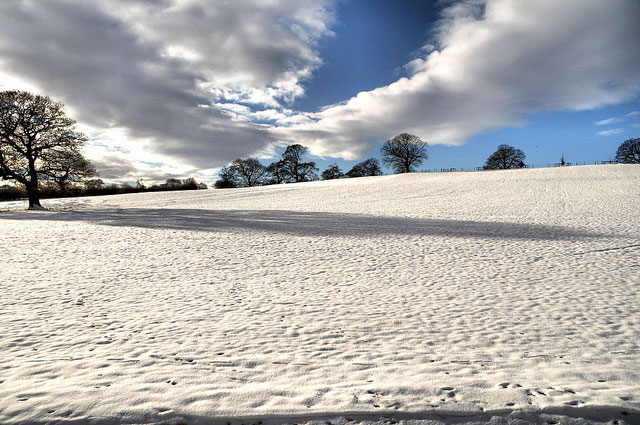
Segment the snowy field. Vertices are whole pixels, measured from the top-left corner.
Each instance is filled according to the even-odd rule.
[[[614,165],[460,173],[414,174],[229,190],[154,193],[43,201],[49,212],[14,211],[27,206],[22,203],[0,203],[0,259],[0,424],[88,423],[249,424],[477,424],[601,424],[639,424],[640,416],[640,165]]]

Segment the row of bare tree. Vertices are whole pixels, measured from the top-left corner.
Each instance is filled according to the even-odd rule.
[[[70,184],[81,181],[85,182],[96,174],[96,168],[82,155],[82,149],[88,138],[76,130],[76,122],[65,115],[63,103],[53,101],[48,97],[14,90],[0,92],[0,179],[17,182],[24,187],[28,197],[30,209],[40,208],[40,187],[43,182],[55,184],[63,191]],[[221,171],[215,186],[219,188],[246,186],[250,187],[263,184],[295,183],[318,179],[318,169],[314,161],[303,161],[304,156],[308,154],[308,148],[295,143],[287,147],[280,160],[264,166],[255,158],[237,159]],[[387,141],[381,148],[382,162],[398,173],[407,173],[413,171],[427,158],[427,143],[408,133],[402,133]],[[524,167],[525,153],[509,145],[501,145],[485,162],[484,169],[515,168]],[[381,175],[382,171],[376,158],[368,158],[344,174],[335,163],[322,173],[322,179]],[[640,138],[625,140],[616,151],[616,161],[623,163],[640,163]]]
[[[318,169],[314,161],[304,161],[303,157],[308,153],[308,148],[298,144],[294,144],[287,147],[280,160],[272,163],[267,166],[262,165],[257,158],[236,159],[228,166],[222,168],[218,175],[219,179],[215,183],[216,188],[251,187],[268,184],[278,184],[288,182],[296,183],[318,179]]]
[[[318,169],[314,161],[304,161],[303,157],[309,153],[308,148],[298,144],[287,146],[280,160],[271,163],[267,166],[262,165],[257,158],[238,158],[219,172],[219,179],[215,184],[215,188],[253,187],[263,185],[286,183],[297,183],[306,181],[319,180]],[[413,171],[427,158],[427,143],[422,141],[416,136],[407,133],[403,133],[385,142],[381,150],[384,163],[393,168],[396,173],[405,173]],[[325,180],[353,177],[378,176],[384,174],[377,158],[370,158],[353,166],[348,172],[344,173],[335,163],[322,172],[321,177]]]

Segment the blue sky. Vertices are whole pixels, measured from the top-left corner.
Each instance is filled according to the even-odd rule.
[[[640,111],[640,101],[631,101],[619,105],[588,111],[573,112],[561,111],[540,113],[527,117],[528,122],[521,127],[510,127],[473,137],[465,144],[458,146],[436,145],[428,147],[429,159],[420,166],[420,170],[429,171],[453,168],[473,169],[484,164],[487,157],[501,144],[508,144],[523,150],[527,156],[526,163],[536,167],[546,167],[560,161],[560,157],[564,154],[566,161],[576,164],[592,164],[614,159],[616,150],[623,140],[640,137],[640,113],[634,115],[634,111]],[[326,168],[327,164],[338,163],[340,167],[347,169],[359,161],[319,160],[318,166]],[[623,121],[606,125],[598,125],[594,123],[611,118],[619,118]],[[379,152],[382,142],[370,150],[369,156],[380,158]],[[621,130],[620,134],[606,135],[597,135],[601,132],[615,129]]]
[[[402,132],[413,133],[429,143],[429,160],[419,167],[424,170],[479,167],[500,143],[516,146],[527,154],[527,163],[540,167],[558,161],[563,152],[569,162],[586,163],[612,158],[620,142],[640,135],[640,84],[640,25],[640,3],[636,0],[577,0],[524,2],[517,0],[314,0],[246,1],[202,0],[115,0],[91,3],[56,0],[0,2],[0,90],[17,89],[36,91],[63,102],[89,140],[86,153],[106,181],[154,181],[191,176],[211,183],[219,169],[236,158],[257,157],[266,164],[278,157],[286,145],[296,143],[308,146],[321,171],[334,162],[346,171],[355,163],[378,154],[382,142]]]
[[[335,36],[321,40],[319,52],[324,64],[315,73],[311,80],[303,84],[307,93],[293,104],[294,108],[309,111],[314,111],[324,106],[340,102],[359,93],[392,83],[400,77],[406,75],[403,66],[415,57],[421,46],[427,42],[430,28],[438,16],[438,10],[431,1],[407,0],[402,1],[376,0],[345,0],[336,5],[336,20],[332,26]]]
[[[389,84],[406,74],[403,66],[417,56],[421,47],[430,41],[430,32],[438,18],[439,8],[433,2],[416,0],[397,2],[382,0],[340,2],[337,7],[337,19],[332,28],[336,36],[321,41],[319,52],[325,64],[314,73],[314,78],[304,84],[306,95],[292,104],[295,108],[310,111],[350,98],[360,92]],[[526,115],[524,124],[476,135],[460,146],[436,145],[428,147],[429,159],[418,169],[425,170],[439,170],[445,168],[473,168],[483,165],[485,159],[501,144],[506,143],[522,149],[527,155],[527,163],[539,167],[553,165],[564,154],[567,161],[580,164],[613,159],[618,145],[627,138],[640,137],[640,114],[626,115],[640,110],[640,97],[634,100],[611,106],[582,111],[548,111]],[[335,162],[346,171],[360,160],[346,161],[339,158],[314,158],[322,170]],[[368,151],[367,156],[379,158],[380,141]],[[619,134],[597,135],[606,130],[620,130]],[[610,124],[595,125],[610,118],[621,120]]]

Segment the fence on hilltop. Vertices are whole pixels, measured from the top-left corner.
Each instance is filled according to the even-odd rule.
[[[596,161],[593,163],[584,161],[581,163],[575,163],[567,162],[563,164],[561,163],[548,163],[545,165],[539,166],[541,165],[536,166],[532,164],[526,164],[523,168],[531,169],[534,168],[550,168],[574,166],[593,165],[620,164],[620,162],[616,160],[604,160],[602,161]],[[489,171],[492,169],[486,169],[482,166],[478,166],[476,167],[461,167],[425,169],[420,170],[421,173],[456,172],[483,171]]]

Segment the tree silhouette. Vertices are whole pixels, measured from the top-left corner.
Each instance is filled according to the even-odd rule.
[[[52,152],[44,152],[42,157],[49,156],[49,162],[51,165],[48,170],[43,171],[43,180],[55,182],[63,193],[67,191],[69,184],[85,181],[90,178],[96,175],[96,170],[93,164],[81,155],[76,152],[63,152],[56,151]]]
[[[522,168],[526,165],[523,162],[526,156],[522,150],[513,147],[505,144],[501,144],[494,153],[489,156],[483,168],[486,169],[503,169]]]
[[[322,172],[322,178],[323,180],[327,180],[343,178],[345,175],[342,171],[338,166],[337,164],[330,165],[327,169]]]
[[[179,187],[182,183],[183,182],[179,179],[175,178],[168,178],[165,182],[166,187],[170,188],[174,188]]]
[[[394,169],[395,173],[408,173],[415,170],[415,167],[419,166],[428,157],[426,148],[429,145],[416,136],[406,133],[402,133],[387,141],[381,148],[384,163]]]
[[[220,189],[229,188],[233,188],[238,187],[238,182],[237,169],[230,167],[223,167],[218,174],[219,179],[214,183],[215,188]]]
[[[0,178],[8,180],[13,180],[25,186],[29,202],[29,209],[42,208],[40,204],[39,180],[51,180],[63,184],[93,175],[96,171],[83,156],[81,150],[87,140],[86,136],[76,131],[75,121],[65,115],[64,104],[52,101],[49,97],[37,95],[22,91],[2,91],[0,95]]]
[[[252,187],[261,184],[265,175],[267,172],[267,168],[260,163],[257,159],[253,158],[242,159],[238,158],[232,162],[231,167],[235,168],[243,186],[248,187]]]
[[[286,173],[283,167],[282,161],[277,161],[268,165],[266,169],[268,178],[268,184],[280,184],[286,181]]]
[[[630,164],[640,164],[640,138],[633,138],[625,141],[618,147],[616,154],[616,159],[618,162]]]
[[[285,178],[287,181],[296,182],[301,182],[313,180],[317,180],[318,178],[317,174],[318,170],[315,165],[315,162],[302,162],[302,157],[308,153],[308,148],[298,144],[294,144],[287,147],[284,153],[283,152],[281,163]]]
[[[377,176],[382,175],[383,173],[378,160],[375,158],[370,158],[353,166],[351,170],[346,173],[348,177],[354,177]]]

